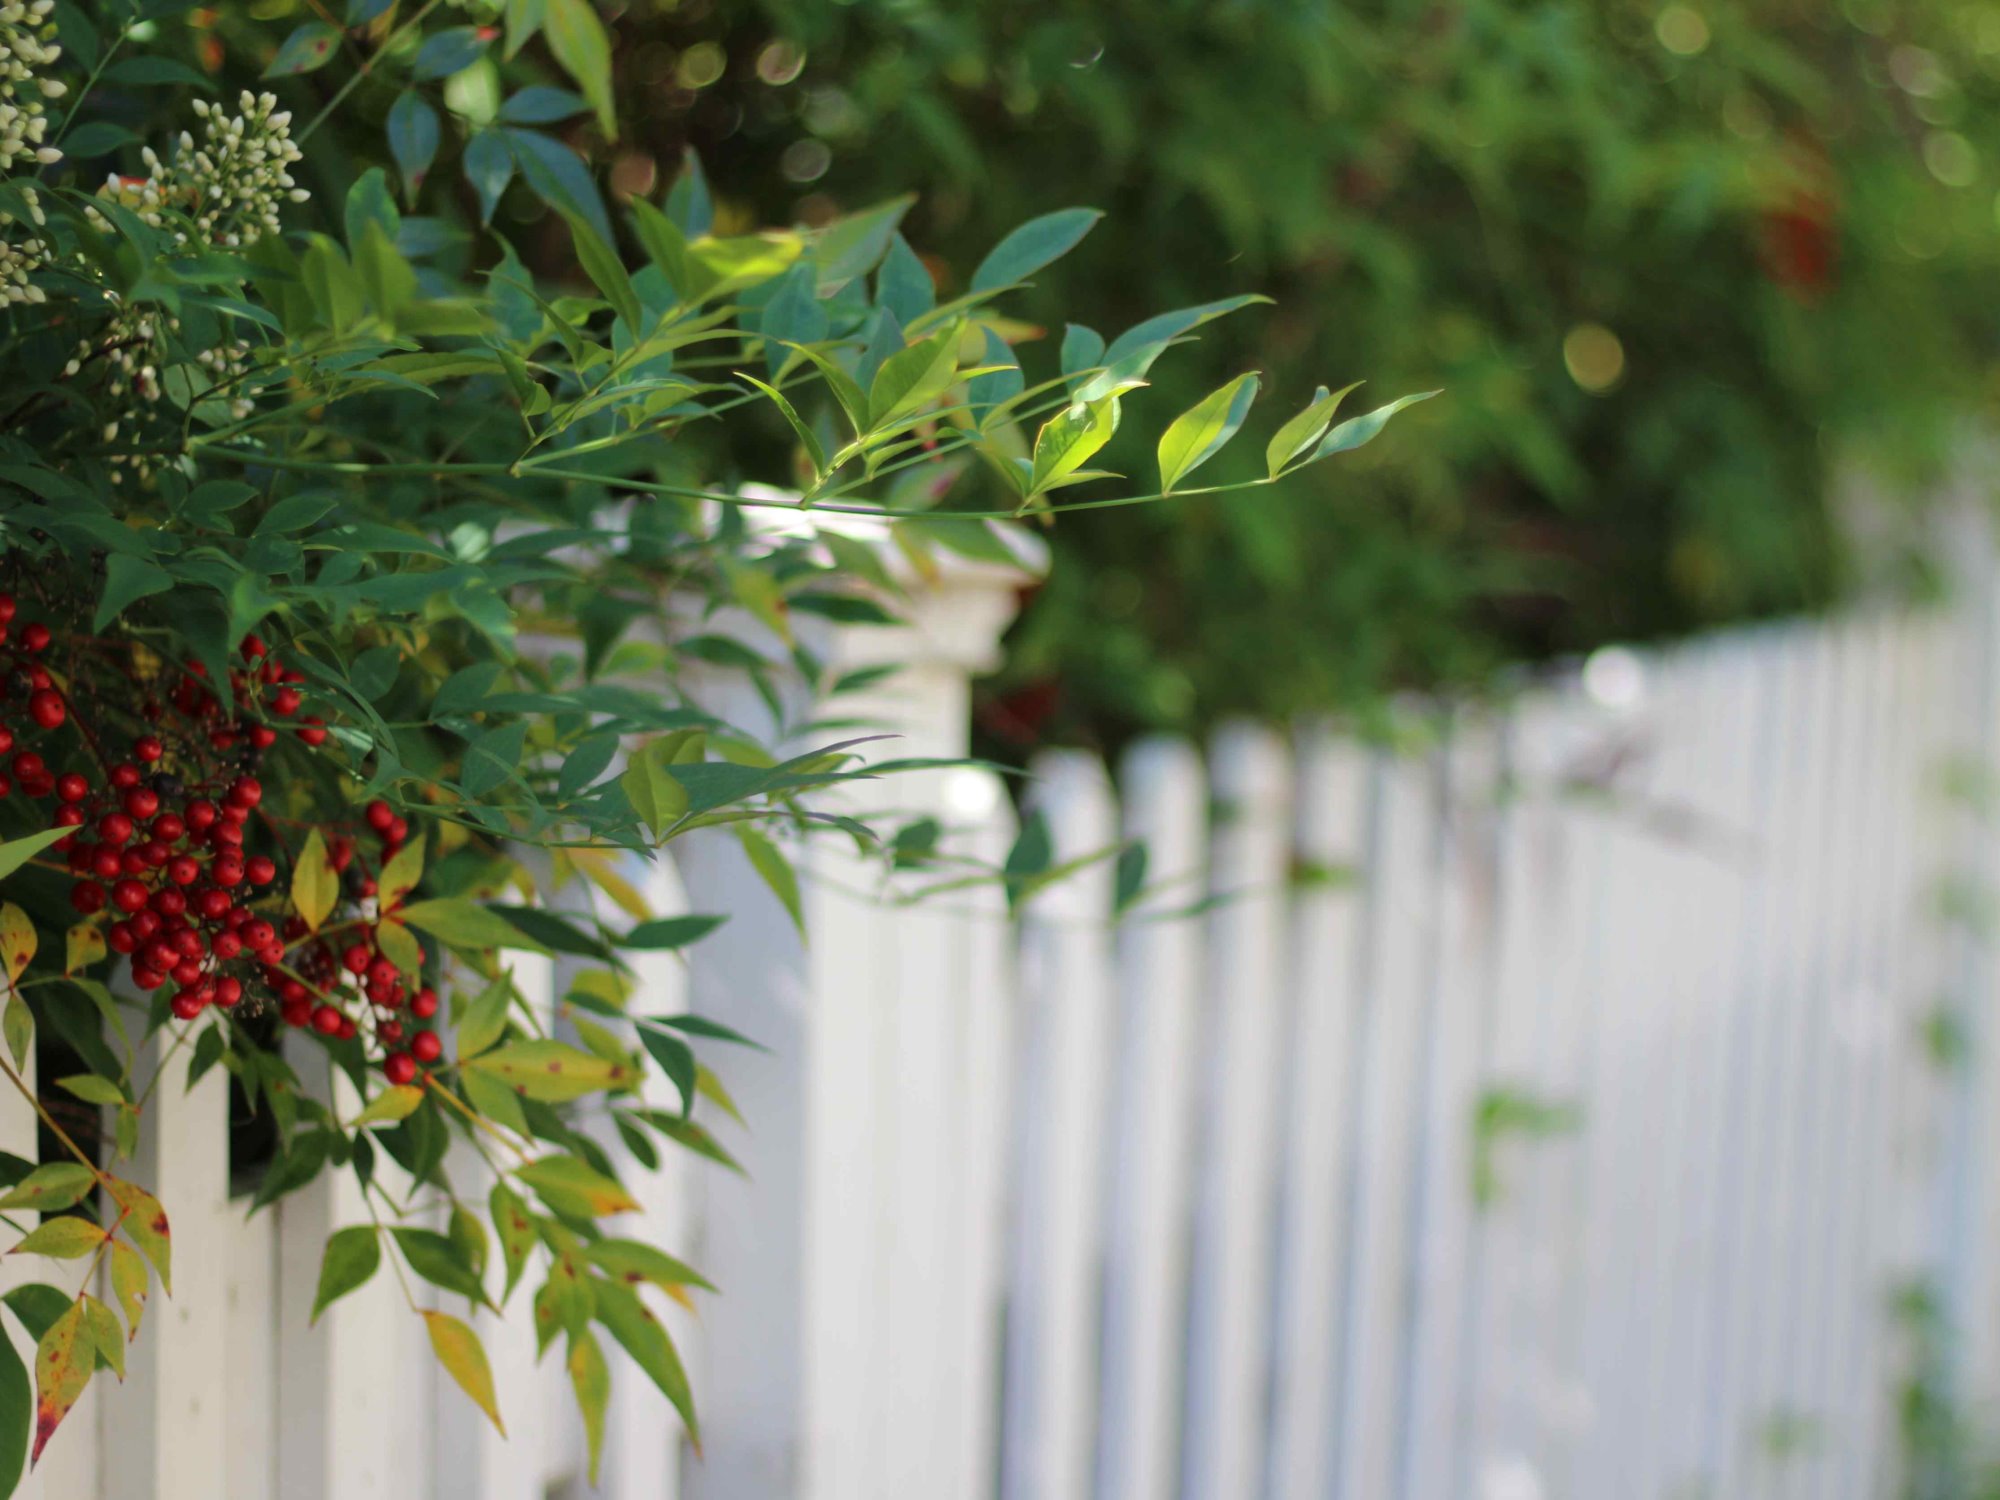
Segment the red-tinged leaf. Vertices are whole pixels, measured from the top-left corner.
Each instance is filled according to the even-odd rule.
[[[504,1303],[518,1282],[537,1237],[526,1202],[502,1182],[496,1182],[489,1199],[490,1215],[500,1242],[506,1271],[505,1287],[500,1301]]]
[[[35,1424],[30,1462],[37,1463],[46,1445],[88,1385],[94,1367],[95,1349],[88,1327],[83,1301],[78,1300],[47,1330],[37,1348]]]
[[[12,903],[0,904],[0,963],[10,984],[18,980],[37,950],[38,940],[32,923],[23,910]]]
[[[434,1355],[460,1387],[486,1414],[504,1438],[506,1430],[499,1411],[490,1367],[482,1345],[474,1331],[461,1321],[441,1312],[423,1311]]]
[[[0,1199],[0,1211],[29,1210],[44,1212],[57,1212],[75,1205],[89,1192],[96,1182],[96,1173],[78,1162],[59,1162],[39,1166]]]
[[[107,1175],[104,1181],[106,1191],[122,1211],[120,1225],[126,1235],[151,1264],[160,1278],[164,1290],[171,1296],[171,1230],[164,1208],[156,1197],[134,1184]]]
[[[560,1042],[547,1039],[513,1043],[463,1063],[465,1069],[489,1074],[528,1097],[545,1102],[566,1102],[594,1092],[631,1086],[640,1075],[633,1067],[593,1056]]]

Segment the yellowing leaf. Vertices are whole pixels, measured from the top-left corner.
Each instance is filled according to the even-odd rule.
[[[688,810],[689,801],[686,789],[667,769],[669,763],[661,741],[639,747],[619,782],[634,810],[652,833],[659,837]]]
[[[332,912],[339,895],[339,877],[333,866],[320,831],[315,828],[307,836],[294,869],[291,888],[293,907],[311,929],[316,931]]]
[[[111,1282],[129,1328],[128,1339],[136,1338],[149,1291],[149,1277],[144,1261],[134,1249],[124,1243],[113,1243],[110,1253],[110,1270]]]
[[[635,887],[619,873],[611,858],[602,850],[576,849],[568,852],[574,865],[618,906],[636,920],[645,920],[652,915],[651,909]]]
[[[103,959],[108,951],[105,938],[101,930],[93,924],[82,923],[73,926],[67,931],[65,974],[73,974]]]
[[[0,1211],[29,1210],[43,1212],[58,1212],[79,1203],[96,1183],[96,1173],[77,1162],[58,1162],[39,1166],[0,1199]]]
[[[405,1119],[422,1104],[424,1096],[424,1090],[414,1085],[395,1085],[386,1088],[372,1099],[351,1124],[356,1128],[370,1124],[398,1122]]]
[[[470,1003],[459,1026],[457,1054],[461,1059],[475,1056],[497,1043],[504,1034],[513,994],[510,971],[497,978]]]
[[[1172,490],[1175,485],[1225,446],[1240,428],[1259,390],[1259,378],[1247,372],[1215,391],[1173,421],[1159,441],[1157,452],[1163,493]]]
[[[37,1462],[48,1442],[87,1386],[94,1367],[94,1347],[82,1301],[73,1303],[45,1332],[37,1347],[35,1429],[30,1462]]]
[[[49,1219],[28,1234],[7,1253],[14,1255],[35,1254],[60,1259],[77,1259],[95,1251],[108,1237],[103,1229],[90,1221],[73,1216],[62,1216]]]
[[[482,1345],[474,1331],[461,1321],[441,1312],[423,1311],[434,1354],[456,1383],[486,1414],[503,1437],[506,1430],[498,1408],[491,1370]]]
[[[106,1191],[123,1212],[119,1226],[151,1264],[159,1276],[164,1290],[171,1296],[171,1231],[167,1216],[159,1200],[150,1193],[130,1182],[108,1176],[103,1180]]]
[[[638,1080],[635,1068],[596,1057],[561,1042],[549,1040],[534,1040],[515,1043],[462,1063],[464,1071],[487,1073],[528,1097],[544,1102],[566,1102],[597,1091],[627,1087]]]
[[[125,1375],[125,1332],[117,1316],[110,1307],[94,1297],[86,1295],[82,1297],[86,1322],[94,1348],[94,1353],[102,1354],[118,1379],[122,1381]]]
[[[413,974],[420,970],[423,960],[423,950],[417,939],[401,921],[391,918],[380,923],[376,929],[377,944],[383,954],[405,974]]]
[[[5,1042],[16,1068],[23,1067],[33,1039],[34,1024],[31,1011],[17,993],[8,997],[4,1010],[0,1015],[0,1033],[4,1033]]]
[[[429,933],[454,947],[479,952],[499,948],[510,948],[542,953],[550,951],[499,915],[473,901],[460,898],[423,900],[403,907],[399,915],[410,925]]]
[[[420,880],[424,869],[425,841],[420,836],[398,850],[383,867],[378,883],[378,899],[382,910],[386,912],[399,904]]]
[[[0,904],[0,962],[4,962],[6,975],[10,983],[17,982],[37,950],[38,940],[33,925],[23,910],[12,903]]]
[[[531,1187],[554,1209],[572,1217],[596,1217],[638,1210],[639,1205],[620,1184],[574,1157],[549,1155],[518,1168],[516,1175]]]

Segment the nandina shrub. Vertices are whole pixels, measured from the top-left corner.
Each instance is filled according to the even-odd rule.
[[[732,232],[691,163],[660,202],[634,196],[614,217],[559,123],[588,148],[615,134],[605,33],[585,0],[507,7],[502,26],[364,0],[282,37],[232,14],[37,1],[0,8],[0,279],[0,617],[0,1074],[40,1112],[48,1161],[0,1156],[0,1213],[22,1234],[12,1251],[81,1264],[0,1298],[36,1343],[34,1402],[14,1343],[0,1337],[0,1490],[44,1447],[98,1368],[120,1371],[153,1276],[170,1281],[171,1214],[125,1166],[155,1092],[222,1071],[272,1143],[253,1209],[335,1171],[358,1178],[369,1217],[332,1234],[318,1270],[317,1313],[371,1279],[385,1257],[441,1294],[413,1310],[452,1377],[498,1422],[486,1357],[452,1305],[505,1307],[526,1278],[542,1349],[560,1341],[595,1450],[609,1386],[601,1338],[621,1344],[698,1433],[691,1392],[653,1294],[683,1302],[707,1284],[696,1270],[617,1227],[636,1202],[621,1181],[679,1149],[731,1167],[706,1120],[730,1105],[719,1052],[744,1040],[716,1017],[664,1014],[633,982],[633,954],[690,945],[730,914],[649,911],[631,875],[685,834],[731,837],[796,916],[791,850],[814,829],[921,860],[926,840],[819,808],[816,792],[902,763],[814,738],[793,707],[846,690],[798,623],[811,616],[853,628],[894,618],[898,596],[877,550],[847,535],[751,526],[740,479],[790,480],[797,512],[861,513],[920,564],[936,546],[994,553],[988,516],[1057,514],[1163,351],[1241,300],[1162,314],[1105,345],[1066,339],[1049,375],[1030,384],[1002,300],[1076,243],[1096,216],[1058,210],[1008,235],[962,287],[938,287],[897,231],[902,200],[806,229]],[[1164,426],[1157,483],[1075,505],[1126,504],[1176,491],[1242,427],[1257,381],[1244,375]],[[1267,444],[1272,476],[1367,442],[1399,404],[1335,425],[1338,396],[1323,393]],[[688,673],[741,675],[772,708],[772,744],[696,705]],[[561,955],[569,982],[550,1015],[514,980],[518,953]],[[486,222],[517,180],[540,216],[528,257]],[[757,619],[776,646],[759,650],[712,624],[725,605]],[[432,179],[433,162],[458,150],[474,191],[464,200]],[[321,132],[348,105],[385,121],[386,150],[361,126]],[[959,483],[1001,498],[929,513]]]

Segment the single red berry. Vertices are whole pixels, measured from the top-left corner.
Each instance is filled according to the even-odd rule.
[[[134,826],[130,817],[122,813],[111,813],[102,818],[98,825],[99,832],[104,842],[114,846],[122,846],[130,840],[134,831]]]
[[[386,1078],[392,1085],[406,1086],[414,1082],[418,1069],[417,1064],[409,1053],[399,1051],[390,1053],[383,1061],[383,1070]]]
[[[20,638],[22,646],[29,652],[38,653],[47,648],[51,638],[51,632],[48,626],[41,622],[32,622],[22,630]]]
[[[297,711],[302,701],[300,693],[294,688],[286,686],[280,688],[272,697],[271,708],[277,715],[288,717]]]
[[[324,721],[317,716],[307,716],[303,723],[304,727],[299,728],[296,732],[298,738],[308,746],[317,747],[323,744],[327,737],[327,731],[324,726]]]
[[[71,904],[82,915],[91,916],[104,909],[107,898],[104,887],[94,882],[85,881],[73,886],[70,893]]]
[[[279,982],[278,991],[281,1002],[288,1005],[294,1004],[307,1000],[309,993],[306,986],[298,980],[286,977]]]
[[[215,1003],[225,1008],[232,1008],[241,1000],[243,988],[241,981],[233,977],[223,977],[216,982]]]
[[[376,957],[368,967],[367,977],[370,987],[381,990],[385,995],[397,980],[398,971],[394,963],[385,957]]]
[[[225,931],[216,935],[211,942],[211,950],[218,959],[225,961],[232,960],[240,955],[243,950],[243,941],[233,932]]]
[[[223,921],[232,930],[239,930],[254,919],[254,914],[246,908],[238,906],[232,906],[223,916]]]
[[[268,856],[258,855],[250,858],[245,864],[246,876],[253,885],[269,885],[276,877],[276,865]]]
[[[246,661],[253,661],[264,656],[267,650],[265,643],[258,637],[254,635],[247,635],[242,642],[240,648],[241,654]]]
[[[127,878],[119,880],[112,888],[111,899],[120,910],[129,913],[136,913],[146,906],[149,893],[139,881]]]
[[[259,750],[267,749],[276,742],[277,732],[266,725],[254,725],[249,731],[250,743]]]
[[[128,922],[119,921],[111,924],[107,931],[107,944],[112,951],[122,955],[134,952],[137,946],[137,940]]]
[[[357,894],[364,899],[376,897],[379,888],[377,881],[371,877],[365,877],[358,883]]]
[[[45,774],[46,766],[41,756],[31,751],[24,751],[14,755],[11,765],[15,778],[23,782],[33,781]]]
[[[11,622],[15,616],[17,609],[17,601],[11,593],[0,593],[0,624]]]
[[[123,873],[122,861],[118,851],[99,846],[92,858],[91,867],[92,873],[102,879],[113,879]]]
[[[8,778],[0,774],[0,797],[4,797],[11,794],[14,788],[14,783]]]
[[[82,801],[89,794],[89,785],[86,777],[71,771],[58,777],[56,783],[57,796],[65,803],[74,803]]]
[[[353,1017],[343,1015],[337,1036],[341,1040],[351,1040],[358,1034],[358,1026]]]
[[[246,808],[254,808],[261,800],[263,790],[259,781],[255,778],[246,776],[238,779],[229,789],[228,799],[231,804]]]
[[[342,956],[342,963],[350,972],[358,976],[366,972],[373,958],[371,951],[366,945],[357,943],[347,948]]]
[[[57,809],[53,819],[53,826],[78,828],[85,820],[85,814],[81,808],[73,805],[65,805]]]
[[[367,804],[364,810],[364,817],[369,826],[379,835],[388,833],[395,819],[394,811],[384,800],[376,799]]]
[[[400,1041],[403,1035],[403,1026],[398,1020],[382,1020],[377,1022],[376,1035],[383,1044],[392,1046]]]
[[[153,990],[161,986],[166,981],[166,975],[159,970],[135,965],[132,971],[132,982],[141,990]]]
[[[216,822],[217,813],[213,804],[205,799],[196,799],[188,804],[185,810],[185,820],[188,828],[197,833],[205,831]]]
[[[26,674],[29,687],[35,689],[49,688],[52,684],[52,679],[47,669],[39,665],[31,666]]]
[[[410,1042],[410,1051],[419,1063],[428,1065],[437,1061],[443,1053],[442,1041],[434,1031],[423,1030],[415,1033]]]
[[[202,965],[198,960],[190,957],[179,958],[169,971],[175,982],[186,987],[199,982],[202,971]]]
[[[0,754],[4,754],[12,751],[14,742],[14,736],[11,728],[0,727]]]
[[[210,830],[209,839],[212,845],[219,850],[230,849],[240,849],[243,842],[243,833],[239,822],[232,821],[220,821]]]
[[[339,1032],[344,1018],[339,1010],[330,1004],[322,1003],[312,1011],[312,1022],[314,1029],[325,1035],[333,1035]]]
[[[247,946],[258,949],[268,947],[273,941],[276,935],[272,924],[262,919],[254,919],[244,923],[238,931],[238,935]]]
[[[164,756],[164,746],[157,737],[146,736],[139,739],[134,743],[133,752],[136,758],[142,762],[150,763],[159,761]]]
[[[225,729],[218,729],[210,733],[210,744],[216,751],[227,751],[233,748],[236,742],[236,735],[234,731]]]
[[[168,878],[178,885],[185,886],[193,883],[201,874],[200,866],[196,860],[187,856],[179,856],[170,860],[166,867]]]
[[[172,1015],[183,1021],[190,1021],[198,1017],[205,1004],[198,994],[190,990],[183,990],[174,996],[171,1002]]]
[[[244,868],[240,858],[232,854],[222,854],[215,859],[210,870],[211,877],[217,885],[227,888],[240,884],[244,877]]]
[[[40,727],[46,730],[52,730],[60,726],[68,716],[62,697],[51,688],[42,688],[32,693],[29,702],[30,715]]]
[[[280,1008],[281,1017],[286,1024],[295,1027],[305,1027],[311,1023],[312,1007],[309,1001],[301,999],[300,1001],[283,1003]]]
[[[149,909],[141,909],[133,913],[129,920],[129,924],[138,940],[145,941],[152,939],[160,929],[160,920],[157,914]]]
[[[125,791],[122,804],[126,812],[135,819],[150,819],[158,812],[160,798],[151,789],[143,786],[136,786]]]
[[[156,891],[151,895],[149,902],[150,907],[163,918],[183,916],[186,910],[186,898],[180,890],[171,887],[167,887]]]
[[[201,916],[210,921],[218,921],[228,913],[231,907],[231,899],[228,893],[217,888],[209,887],[198,893],[195,898],[195,906]]]
[[[251,809],[247,806],[234,802],[224,802],[220,808],[220,826],[240,828],[247,823]]]
[[[179,841],[185,836],[186,828],[185,821],[178,815],[170,812],[162,814],[153,820],[150,831],[154,839],[170,845]]]
[[[337,836],[332,842],[329,851],[329,860],[336,873],[344,873],[354,859],[355,849],[352,840],[344,836]]]
[[[137,767],[129,763],[120,763],[112,768],[109,774],[110,784],[121,792],[139,784],[142,778],[141,774]]]
[[[427,1020],[435,1015],[439,1004],[438,997],[432,987],[426,986],[419,989],[410,1002],[411,1013],[418,1019]]]

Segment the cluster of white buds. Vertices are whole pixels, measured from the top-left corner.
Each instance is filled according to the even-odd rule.
[[[66,85],[43,74],[59,60],[62,49],[51,41],[53,0],[0,0],[0,173],[11,171],[16,160],[25,156],[45,165],[62,159],[60,151],[43,143],[47,128],[44,101],[62,96]]]
[[[278,111],[274,94],[251,95],[246,89],[239,98],[240,113],[229,117],[220,106],[196,99],[192,106],[205,123],[201,139],[182,131],[170,162],[164,162],[149,146],[141,154],[150,175],[144,179],[111,175],[100,194],[122,203],[153,227],[166,227],[165,210],[178,209],[192,219],[197,243],[224,248],[242,247],[280,229],[280,207],[285,201],[304,202],[310,195],[296,185],[288,170],[303,154],[289,136],[290,111]],[[190,235],[176,231],[177,242],[186,243]]]
[[[144,307],[122,309],[97,339],[80,341],[63,371],[65,378],[77,378],[93,360],[101,360],[108,371],[105,394],[121,403],[123,409],[100,430],[103,441],[140,443],[168,438],[179,421],[170,408],[164,417],[155,414],[164,392],[159,370],[172,357],[165,335],[181,331],[180,320]],[[196,352],[193,360],[209,377],[208,387],[192,392],[194,401],[214,400],[223,402],[238,421],[255,411],[255,403],[239,382],[252,367],[252,345],[239,337]],[[121,484],[128,473],[142,480],[151,476],[158,459],[153,456],[131,454],[110,456],[112,482]]]
[[[31,274],[48,260],[50,252],[45,242],[34,236],[15,243],[0,238],[0,303],[38,303],[46,300],[42,288],[29,283]],[[45,218],[33,189],[22,188],[22,195],[35,227],[45,224]],[[0,235],[15,222],[13,214],[0,210]]]

